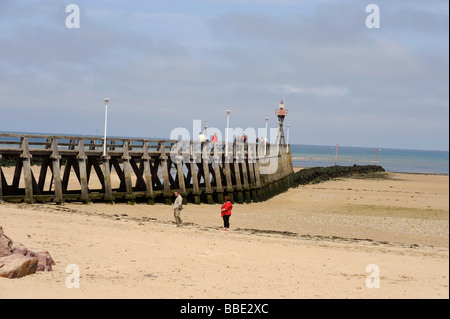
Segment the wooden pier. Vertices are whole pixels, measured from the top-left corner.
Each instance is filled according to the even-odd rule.
[[[293,170],[289,145],[279,145],[243,143],[230,143],[227,148],[224,143],[149,139],[108,138],[105,147],[103,138],[97,137],[18,134],[1,134],[0,136],[0,201],[33,203],[38,202],[53,202],[60,204],[70,201],[88,202],[103,201],[109,202],[126,201],[130,204],[137,202],[152,204],[159,202],[170,204],[173,198],[173,192],[178,191],[183,196],[185,203],[223,203],[224,196],[229,195],[235,203],[247,203],[266,200],[290,188]],[[7,165],[14,168],[14,174],[7,178],[4,173]]]

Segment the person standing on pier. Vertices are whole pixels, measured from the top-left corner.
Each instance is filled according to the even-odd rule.
[[[231,215],[231,211],[233,207],[233,206],[230,200],[231,200],[229,196],[225,196],[225,202],[222,207],[221,210],[221,217],[223,218],[224,224],[224,228],[221,229],[228,232],[230,227],[229,220],[229,219]]]
[[[203,143],[207,141],[206,136],[202,133],[204,132],[199,132],[199,140],[202,144]]]
[[[174,193],[175,197],[175,200],[173,205],[175,222],[176,222],[176,227],[181,227],[183,223],[183,222],[180,216],[181,215],[181,211],[183,208],[182,201],[182,197],[179,193],[175,191]]]

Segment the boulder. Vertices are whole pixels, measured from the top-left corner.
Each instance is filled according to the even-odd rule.
[[[56,264],[52,257],[50,256],[49,252],[41,248],[32,248],[30,249],[19,243],[14,242],[10,250],[12,254],[18,254],[30,257],[38,258],[38,264],[37,271],[52,271],[52,266]]]
[[[57,264],[56,263],[50,255],[48,251],[41,249],[33,249],[28,251],[26,255],[26,256],[34,258],[36,258],[38,261],[37,271],[50,271],[52,270],[52,266]]]
[[[2,257],[7,256],[11,254],[11,248],[13,244],[12,240],[5,235],[4,234],[3,229],[0,225],[0,257]]]
[[[17,242],[14,242],[4,234],[5,233],[0,225],[0,277],[13,278],[19,278],[29,274],[33,274],[37,271],[52,271],[52,266],[56,264],[52,257],[50,256],[49,252],[41,248],[33,249],[29,249]]]
[[[20,278],[24,276],[36,273],[37,268],[38,264],[38,259],[33,257],[24,256],[19,254],[11,254],[11,255],[0,258],[0,277],[11,278],[9,279],[16,278]]]

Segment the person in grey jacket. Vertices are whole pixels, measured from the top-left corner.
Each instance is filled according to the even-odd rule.
[[[183,208],[182,201],[182,197],[179,193],[175,191],[174,193],[175,197],[175,200],[173,204],[174,214],[175,221],[176,223],[176,227],[181,227],[183,223],[183,222],[180,216],[181,212],[181,211]]]

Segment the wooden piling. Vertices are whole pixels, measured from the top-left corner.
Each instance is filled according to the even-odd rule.
[[[114,203],[114,198],[112,190],[111,177],[111,165],[110,163],[111,157],[107,155],[101,157],[103,166],[103,180],[104,196],[104,200],[110,203]],[[89,178],[89,173],[88,176]]]
[[[163,182],[164,192],[163,194],[167,205],[171,205],[172,204],[171,199],[171,194],[169,177],[168,162],[168,156],[166,155],[165,146],[164,142],[160,142],[159,145],[160,155],[161,153],[160,160],[160,165],[162,172]]]
[[[218,143],[214,143],[214,169],[216,185],[217,201],[217,202],[222,204],[224,202],[222,180],[221,171],[223,166],[220,163],[220,162],[222,158],[222,152],[219,148],[219,144]]]
[[[211,182],[209,166],[210,162],[210,152],[207,143],[203,143],[202,146],[202,162],[203,166],[202,166],[204,182],[205,182],[205,192],[208,204],[213,204],[212,193]]]
[[[250,189],[248,172],[247,167],[247,163],[248,162],[244,161],[241,163],[241,167],[243,178],[243,185],[245,200],[246,203],[251,203]]]
[[[190,161],[190,172],[191,174],[193,191],[194,201],[195,204],[200,204],[201,202],[200,197],[201,193],[199,187],[199,182],[197,170],[197,164],[195,163],[200,163],[201,161],[201,148],[199,152],[198,148],[198,144],[194,145],[193,141],[190,144],[190,152],[191,154],[189,159]]]
[[[141,158],[143,162],[143,175],[145,183],[146,191],[146,195],[148,203],[149,204],[153,205],[154,203],[154,197],[153,186],[151,168],[151,157],[149,156],[148,149],[148,142],[144,142],[143,147],[143,155]]]
[[[28,138],[26,137],[22,139],[21,151],[22,150],[21,158],[21,162],[23,169],[24,178],[25,184],[25,196],[24,201],[27,203],[34,203],[32,183],[32,179],[31,162],[30,164],[31,156],[29,150],[28,142]],[[16,180],[13,183],[18,185],[20,177],[20,170],[18,173],[16,168],[14,179]]]
[[[129,155],[129,143],[128,141],[124,141],[123,146],[123,155],[121,158],[123,162],[123,169],[125,181],[126,193],[126,200],[127,198],[129,204],[133,204],[135,203],[135,199],[133,191],[132,178],[131,176],[132,172],[132,168],[130,162],[131,158]]]
[[[77,157],[80,177],[81,197],[81,201],[85,203],[89,203],[89,192],[87,180],[87,176],[86,163],[87,158],[85,154],[84,146],[84,142],[83,140],[79,140],[78,145],[78,153]],[[106,182],[105,180],[105,184],[106,186]]]
[[[243,162],[243,160],[240,149],[241,143],[235,143],[233,146],[232,150],[233,158],[233,168],[235,184],[234,183],[234,188],[236,196],[235,197],[235,201],[240,204],[244,203],[244,195],[242,186],[241,177],[240,162]]]
[[[60,204],[64,203],[63,202],[62,183],[61,177],[60,162],[61,157],[59,154],[58,147],[58,143],[56,138],[52,139],[52,154],[50,157],[52,161],[53,182],[54,184],[54,193],[55,197],[54,199],[55,203]]]
[[[248,156],[247,160],[250,185],[249,184],[250,190],[250,192],[252,201],[258,201],[258,199],[256,191],[256,184],[254,168],[254,164],[256,157],[256,144],[251,144],[249,145],[248,146]]]
[[[232,179],[231,172],[230,163],[231,157],[227,156],[225,159],[224,167],[224,171],[226,179],[226,184],[227,184],[226,188],[227,194],[230,198],[232,202],[234,202],[233,189]]]

